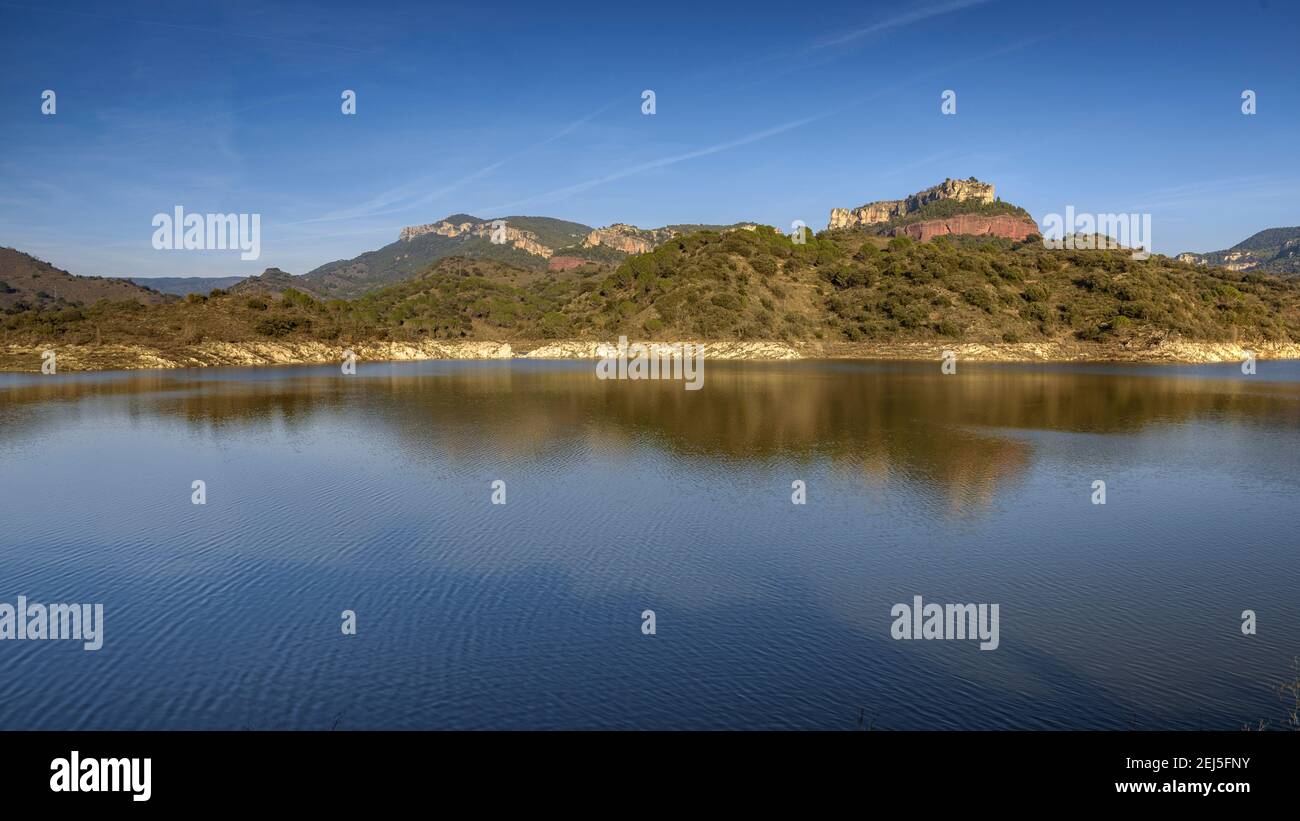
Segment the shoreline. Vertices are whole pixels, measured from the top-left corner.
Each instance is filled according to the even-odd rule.
[[[1160,364],[1205,364],[1242,361],[1249,350],[1260,360],[1300,359],[1300,343],[1173,342],[1164,340],[1143,346],[1073,342],[988,343],[969,342],[875,342],[845,343],[750,341],[687,343],[704,345],[704,359],[744,361],[784,361],[800,359],[837,359],[939,361],[945,351],[953,351],[960,362],[1072,362]],[[179,351],[164,351],[140,345],[71,345],[54,347],[59,372],[178,369],[200,367],[248,367],[339,363],[349,346],[311,341],[289,342],[200,343]],[[351,345],[358,362],[441,360],[563,359],[576,360],[599,360],[613,343],[588,340],[528,342],[426,340],[421,342],[386,342]],[[10,345],[0,348],[0,372],[40,373],[43,348]],[[649,346],[683,344],[679,342],[647,342]]]

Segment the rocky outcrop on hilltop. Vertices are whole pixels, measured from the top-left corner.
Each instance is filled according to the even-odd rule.
[[[642,229],[630,224],[616,223],[606,227],[592,230],[583,242],[581,247],[588,248],[603,246],[629,255],[647,253],[674,238],[700,230],[714,230],[724,232],[739,230],[755,231],[759,226],[755,223],[739,223],[728,225],[690,224],[670,225],[653,229]]]
[[[593,229],[583,241],[583,247],[606,246],[626,254],[637,254],[646,253],[674,236],[676,232],[668,228],[654,229],[641,229],[635,226],[616,222],[608,227]]]
[[[1039,228],[1031,218],[1008,215],[994,215],[964,214],[942,219],[919,221],[894,228],[889,232],[889,236],[908,236],[920,242],[926,242],[937,236],[956,234],[980,236],[995,236],[1020,241],[1039,233]]]
[[[455,237],[467,233],[481,222],[475,221],[465,221],[455,222],[445,219],[437,222],[403,227],[399,234],[399,241],[409,241],[418,236],[431,233],[449,237]]]
[[[1182,253],[1176,257],[1179,261],[1197,265],[1211,265],[1211,259],[1215,260],[1214,264],[1235,271],[1249,270],[1258,266],[1261,262],[1248,252],[1227,250],[1208,254]]]
[[[404,227],[398,236],[400,241],[408,242],[416,237],[431,233],[446,237],[471,236],[491,239],[495,230],[494,221],[468,221],[452,222],[447,219],[436,223]],[[496,244],[510,245],[533,255],[548,259],[555,253],[553,249],[541,243],[537,235],[530,231],[513,228],[506,220],[502,237],[505,241]]]
[[[874,225],[891,221],[919,211],[927,205],[944,199],[986,205],[996,201],[994,186],[972,177],[966,180],[946,179],[941,183],[900,200],[875,201],[854,209],[832,208],[828,227],[832,229]]]

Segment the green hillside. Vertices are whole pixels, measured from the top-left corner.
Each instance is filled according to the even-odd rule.
[[[850,230],[811,238],[802,246],[768,229],[720,234],[703,231],[626,261],[592,293],[580,296],[568,312],[606,331],[642,329],[654,335],[744,339],[905,340],[946,339],[989,342],[1070,339],[1090,341],[1118,341],[1155,335],[1173,335],[1190,340],[1300,340],[1300,287],[1271,277],[1195,267],[1158,256],[1138,261],[1119,251],[1049,251],[1040,243],[950,237],[919,245],[906,238],[885,239]]]
[[[474,235],[478,227],[490,228],[492,220],[456,213],[441,220],[458,227],[467,223],[473,226],[470,231],[453,237],[430,232],[394,242],[349,260],[340,260],[325,264],[306,274],[295,287],[326,298],[355,298],[377,289],[418,275],[439,259],[456,256],[497,261],[520,268],[542,271],[548,268],[549,256],[516,248],[513,243],[495,244],[486,236]],[[511,216],[502,218],[510,229],[523,232],[529,239],[550,252],[550,256],[572,257],[606,263],[618,263],[627,257],[627,253],[607,245],[584,246],[583,242],[593,230],[590,226],[570,221],[538,216]],[[723,230],[732,226],[681,224],[655,229],[636,229],[628,226],[635,236],[652,244],[663,242],[675,235],[704,230]]]
[[[1300,227],[1271,228],[1258,232],[1234,246],[1230,250],[1265,251],[1278,249],[1290,242],[1300,241]]]
[[[303,288],[330,298],[354,298],[380,287],[414,277],[438,260],[452,255],[501,261],[522,268],[546,270],[547,257],[529,253],[510,244],[494,244],[489,237],[466,234],[450,237],[434,233],[425,233],[406,240],[397,241],[349,260],[340,260],[323,265],[307,273],[303,281]],[[537,243],[552,249],[575,245],[591,231],[590,227],[577,223],[544,217],[512,216],[503,218],[509,227],[535,235]],[[457,213],[445,219],[453,224],[472,223],[477,226],[493,221]]]
[[[766,227],[754,231],[696,232],[613,267],[594,263],[563,272],[545,272],[492,259],[446,258],[414,277],[351,300],[319,300],[293,289],[278,295],[217,292],[175,303],[145,306],[135,302],[103,302],[82,309],[11,311],[0,325],[0,341],[18,345],[83,344],[98,340],[174,349],[207,341],[237,342],[276,339],[351,341],[442,339],[540,340],[547,339],[612,339],[621,334],[640,339],[883,341],[1004,342],[1066,340],[1120,345],[1162,339],[1194,341],[1300,341],[1300,284],[1271,276],[1184,264],[1160,256],[1138,261],[1119,251],[1049,251],[1039,242],[946,237],[924,244],[849,231],[811,237],[802,245]]]

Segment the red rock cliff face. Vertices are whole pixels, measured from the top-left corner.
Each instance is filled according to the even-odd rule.
[[[894,229],[890,232],[891,236],[907,235],[923,243],[937,236],[952,234],[963,234],[981,236],[997,236],[1021,242],[1030,235],[1040,233],[1038,226],[1031,219],[1007,215],[986,216],[982,215],[957,215],[949,218],[917,222]]]
[[[566,256],[552,256],[548,262],[548,270],[553,271],[562,271],[578,267],[589,261],[581,258]]]

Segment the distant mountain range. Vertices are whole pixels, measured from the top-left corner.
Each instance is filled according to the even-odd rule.
[[[353,258],[329,262],[301,275],[293,275],[274,267],[255,277],[176,277],[124,279],[172,296],[205,295],[217,288],[277,294],[290,287],[319,299],[352,299],[421,274],[439,260],[452,256],[501,262],[518,269],[555,273],[585,266],[614,266],[633,255],[646,254],[675,238],[703,231],[756,230],[758,223],[708,224],[674,224],[648,229],[620,222],[599,228],[575,222],[540,216],[507,216],[488,219],[458,212],[435,222],[403,227],[396,241]],[[908,236],[923,242],[945,234],[966,234],[1020,240],[1038,232],[1037,226],[1025,210],[996,199],[993,185],[971,178],[964,180],[951,179],[900,200],[878,201],[853,209],[832,209],[829,222],[830,230],[865,229],[879,236]]]
[[[215,276],[209,277],[201,276],[179,277],[129,277],[121,278],[138,285],[164,293],[183,297],[189,294],[207,294],[213,289],[219,288],[224,289],[244,280],[245,276]]]
[[[907,235],[887,237],[867,225],[804,235],[803,242],[771,229],[691,232],[614,264],[591,262],[555,271],[463,256],[441,258],[419,273],[351,300],[315,298],[298,286],[305,279],[274,269],[226,289],[182,299],[139,289],[164,301],[148,305],[107,301],[59,310],[19,310],[0,313],[0,368],[34,369],[43,350],[58,346],[60,367],[79,369],[332,361],[346,348],[375,359],[457,356],[442,343],[471,343],[472,356],[498,356],[503,347],[526,352],[553,344],[581,356],[596,343],[619,339],[722,342],[797,347],[811,355],[854,355],[854,345],[923,345],[935,353],[948,345],[1021,345],[1014,357],[1060,359],[1163,358],[1197,361],[1234,359],[1246,343],[1275,356],[1300,357],[1300,281],[1194,265],[1155,254],[1144,260],[1109,250],[1051,249],[1040,241],[957,234],[922,243]]]
[[[674,238],[705,230],[720,231],[758,228],[757,223],[711,224],[674,224],[656,228],[642,228],[621,222],[598,228],[579,223],[541,216],[512,216],[484,218],[458,212],[436,222],[404,227],[394,242],[351,259],[329,262],[301,276],[287,276],[275,269],[250,280],[248,287],[273,293],[291,287],[317,297],[350,299],[418,275],[438,260],[452,256],[492,260],[523,269],[556,272],[588,264],[617,264],[632,255],[648,253]],[[974,179],[949,180],[901,200],[874,202],[856,209],[833,209],[829,224],[832,229],[867,227],[882,236],[906,235],[925,242],[935,236],[960,233],[1022,240],[1039,229],[1025,210],[996,199],[993,185]]]
[[[1300,274],[1300,227],[1284,227],[1262,230],[1228,249],[1204,253],[1185,252],[1176,257],[1181,261],[1199,265],[1220,266],[1236,271],[1246,271],[1268,273],[1290,276]]]
[[[451,256],[496,260],[524,269],[560,271],[587,263],[618,263],[631,254],[646,253],[671,238],[704,229],[723,230],[754,225],[742,223],[734,226],[702,225],[672,225],[654,229],[643,229],[621,223],[602,228],[547,217],[513,216],[485,219],[465,214],[455,214],[437,222],[403,228],[395,242],[352,259],[330,262],[302,276],[299,289],[327,298],[351,298],[383,286],[404,280],[425,271],[434,261]]]
[[[297,276],[274,267],[221,288],[217,279],[181,278],[148,283],[187,291],[184,298],[122,280],[75,276],[13,249],[0,249],[0,363],[30,369],[49,345],[59,345],[61,366],[73,368],[182,366],[328,360],[345,346],[377,358],[448,354],[442,343],[474,343],[478,352],[559,344],[566,351],[619,337],[793,346],[821,355],[864,345],[1025,345],[1030,358],[1124,358],[1159,349],[1158,358],[1235,358],[1240,344],[1262,345],[1285,356],[1300,356],[1300,278],[1284,279],[1264,272],[1293,270],[1300,228],[1271,229],[1226,251],[1179,260],[1080,247],[1054,249],[1038,239],[1038,227],[1026,210],[998,199],[991,184],[972,179],[946,181],[911,196],[832,211],[827,231],[784,232],[747,222],[728,226],[672,225],[648,229],[620,223],[598,228],[559,219],[519,216],[485,219],[465,214],[402,229],[392,244]]]
[[[678,224],[646,229],[620,222],[599,228],[575,222],[540,216],[479,217],[458,212],[435,222],[403,227],[395,241],[351,259],[332,261],[300,276],[273,267],[256,277],[178,277],[114,279],[75,276],[8,248],[0,256],[0,308],[61,306],[92,303],[98,299],[138,299],[144,303],[193,295],[207,296],[215,289],[276,295],[292,288],[317,299],[353,299],[420,276],[442,259],[454,257],[502,263],[524,279],[555,277],[565,271],[611,271],[632,256],[649,254],[673,240],[707,230],[722,234],[741,229],[759,230],[756,223],[735,223],[730,225]],[[863,233],[882,238],[907,237],[923,243],[945,235],[982,237],[1021,242],[1040,233],[1028,211],[997,198],[994,185],[972,178],[947,180],[901,199],[876,201],[854,208],[831,209],[827,235]],[[1177,259],[1190,264],[1283,275],[1300,274],[1300,227],[1267,229],[1226,250],[1202,254],[1184,253]]]

